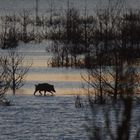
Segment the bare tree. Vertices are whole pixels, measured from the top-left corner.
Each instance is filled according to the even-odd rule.
[[[94,40],[96,45],[97,46],[93,45],[93,49],[95,49],[94,53],[96,63],[94,67],[89,67],[87,77],[82,78],[87,82],[89,86],[88,95],[89,103],[93,112],[93,124],[91,125],[92,129],[91,128],[92,134],[91,139],[106,140],[106,139],[115,140],[127,140],[131,139],[134,135],[135,139],[139,139],[139,135],[140,133],[139,129],[135,129],[136,135],[131,133],[134,129],[131,126],[134,122],[133,123],[130,121],[135,120],[135,115],[132,114],[134,110],[132,109],[137,108],[136,102],[137,94],[139,79],[139,74],[136,69],[138,55],[139,51],[138,52],[139,46],[138,36],[139,28],[139,16],[131,13],[125,15],[119,12],[117,8],[113,9],[115,7],[108,7],[108,9],[103,10],[100,12],[98,12],[98,24],[96,32],[96,36],[94,36]],[[96,113],[96,109],[100,107],[104,109],[100,113],[105,114],[103,117],[103,125],[100,125],[99,117],[94,118],[98,113],[98,109]],[[99,103],[109,103],[104,106],[100,106]],[[116,102],[111,105],[109,101],[114,101],[114,98]],[[97,103],[97,106],[94,104]]]
[[[7,61],[8,63],[7,58],[8,57],[0,57],[0,105],[8,106],[11,105],[11,102],[8,100],[7,99],[5,96],[5,94],[9,88],[10,84],[10,82],[7,66]]]
[[[0,57],[0,98],[2,98],[5,94],[9,87],[10,83],[9,76],[8,72],[7,65],[8,62],[6,57]]]
[[[30,12],[29,11],[24,9],[22,13],[20,13],[21,23],[20,22],[21,28],[21,38],[20,38],[23,42],[28,43],[30,40],[29,36],[28,31],[27,29],[30,22]]]
[[[120,96],[124,92],[120,91],[122,90],[125,83],[127,83],[127,79],[123,74],[125,69],[130,68],[133,61],[136,61],[136,49],[135,49],[138,44],[134,44],[135,38],[130,36],[135,33],[133,33],[134,29],[132,28],[126,31],[125,28],[127,27],[126,24],[131,23],[128,19],[132,19],[133,14],[127,15],[127,21],[126,19],[126,15],[124,19],[122,14],[120,8],[121,8],[119,3],[117,1],[113,8],[110,0],[107,9],[102,9],[99,11],[97,11],[97,22],[96,27],[94,30],[95,33],[93,37],[93,43],[92,47],[91,54],[94,58],[95,59],[89,59],[93,63],[94,61],[94,65],[93,65],[87,69],[88,73],[87,79],[83,77],[83,79],[87,81],[91,88],[93,88],[92,92],[93,93],[89,95],[94,95],[94,97],[98,97],[94,100],[103,103],[105,98],[112,97],[115,99]],[[135,23],[133,20],[133,27],[135,27],[135,30],[140,28],[137,26],[138,22],[137,19]],[[135,82],[139,81],[135,78]],[[135,77],[138,77],[138,73],[137,76]]]
[[[140,130],[137,124],[133,124],[136,123],[138,120],[139,114],[135,115],[132,114],[140,107],[138,106],[137,105],[137,100],[135,100],[136,86],[135,87],[136,81],[135,83],[137,73],[131,64],[131,68],[129,64],[129,67],[124,67],[126,68],[123,72],[123,79],[125,79],[126,80],[122,87],[121,88],[122,96],[121,100],[117,100],[116,104],[108,104],[104,106],[100,106],[99,103],[96,107],[95,103],[94,105],[92,100],[89,100],[90,105],[93,115],[94,118],[95,114],[102,113],[103,116],[102,121],[103,123],[99,125],[100,120],[97,118],[92,119],[92,125],[89,125],[90,134],[90,139],[107,140],[124,140],[139,139]],[[97,109],[96,111],[97,106],[100,107],[100,108],[98,111]],[[136,125],[136,128],[135,128],[131,125]],[[112,119],[113,117],[113,121]]]
[[[39,3],[38,5],[38,0],[36,0],[36,6],[35,10],[36,18],[36,25],[38,25],[39,16],[38,15],[38,7]]]
[[[14,16],[8,16],[6,15],[5,17],[1,17],[1,21],[2,21],[1,23],[2,29],[0,34],[1,46],[2,49],[12,48],[17,46],[18,44],[18,37],[17,39],[18,28],[16,26],[17,21],[15,20],[17,20],[14,14]]]
[[[21,88],[24,84],[25,78],[32,64],[31,63],[26,65],[25,66],[24,56],[22,56],[17,52],[13,51],[15,50],[11,50],[9,51],[8,60],[8,65],[7,63],[8,71],[10,79],[11,83],[10,81],[10,88],[12,89],[13,93],[14,96],[15,94],[17,89]]]

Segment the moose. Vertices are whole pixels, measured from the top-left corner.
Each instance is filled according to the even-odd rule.
[[[34,94],[35,95],[38,90],[41,96],[42,95],[41,91],[44,91],[44,96],[46,96],[46,92],[50,92],[53,96],[54,93],[52,92],[56,92],[53,85],[51,85],[47,83],[40,83],[37,85],[35,85],[35,89]]]

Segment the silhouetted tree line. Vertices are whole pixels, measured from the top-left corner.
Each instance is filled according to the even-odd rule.
[[[89,134],[89,139],[104,140],[136,140],[140,138],[140,129],[138,124],[139,120],[139,113],[133,113],[139,109],[139,71],[136,66],[139,66],[139,61],[140,45],[139,38],[140,17],[139,11],[126,11],[123,14],[120,9],[116,11],[116,8],[108,7],[104,10],[98,9],[95,18],[96,23],[92,31],[92,35],[89,52],[85,54],[85,59],[87,63],[85,63],[87,70],[87,74],[82,75],[83,80],[87,83],[84,88],[87,94],[89,106],[90,106],[91,116],[89,115],[87,119],[88,124],[87,131]]]
[[[93,67],[87,68],[87,74],[81,76],[88,85],[85,89],[87,94],[89,106],[91,111],[92,115],[87,119],[89,123],[87,129],[88,134],[89,132],[89,139],[94,140],[92,139],[105,140],[138,140],[140,137],[140,129],[138,124],[139,120],[139,113],[134,113],[139,110],[139,100],[140,102],[139,93],[139,72],[137,69],[139,62],[138,60],[134,59],[134,57],[128,57],[127,55],[121,56],[116,50],[113,59],[113,66],[107,66],[102,63],[101,57],[97,58],[99,59],[99,65]]]
[[[49,29],[51,25],[50,20],[50,18],[45,16],[41,16],[36,19],[29,10],[23,9],[20,13],[11,15],[10,14],[4,15],[0,17],[1,22],[0,27],[1,27],[0,36],[0,46],[2,49],[13,48],[17,47],[19,42],[22,41],[25,43],[29,43],[31,41],[35,41],[39,42],[43,40],[44,39],[48,39],[49,34],[48,31],[48,27]]]
[[[88,54],[86,58],[88,58],[86,67],[87,69],[87,76],[82,75],[83,79],[89,84],[88,90],[89,96],[92,102],[102,104],[119,99],[125,95],[130,94],[124,90],[132,88],[135,89],[134,93],[138,93],[139,75],[138,71],[135,67],[139,65],[140,49],[140,43],[138,37],[139,32],[140,18],[139,11],[127,11],[123,12],[119,9],[110,6],[103,10],[97,10],[96,18],[96,22],[93,33],[94,34],[92,40],[94,41],[90,44],[92,45]],[[115,7],[121,6],[116,3]]]
[[[55,24],[52,23],[52,29],[49,37],[54,41],[54,45],[52,49],[54,56],[52,59],[52,66],[62,66],[69,67],[67,66],[78,67],[84,67],[88,68],[96,66],[100,63],[98,58],[102,57],[102,65],[114,65],[114,55],[116,54],[120,57],[126,57],[131,59],[135,59],[140,57],[140,45],[139,47],[140,41],[139,35],[140,33],[140,16],[139,11],[134,11],[132,10],[124,12],[125,13],[118,12],[108,9],[97,10],[96,16],[88,15],[86,9],[85,14],[81,16],[78,10],[72,7],[68,7],[68,8],[63,16],[59,18]]]
[[[50,15],[38,16],[38,19],[35,18],[30,11],[24,9],[22,12],[16,15],[9,15],[1,16],[1,24],[0,41],[0,45],[3,49],[16,47],[20,41],[27,43],[31,41],[41,41],[44,39],[50,39],[54,42],[52,46],[49,51],[53,54],[52,60],[50,64],[53,66],[75,67],[84,67],[88,68],[93,67],[99,64],[98,58],[102,56],[102,63],[105,65],[113,65],[112,58],[115,53],[121,57],[125,55],[135,59],[140,57],[139,55],[140,46],[139,48],[140,40],[140,12],[132,10],[124,10],[123,12],[118,10],[109,8],[105,9],[98,9],[94,15],[88,14],[86,7],[83,15],[81,15],[79,10],[75,8],[68,5],[66,10],[55,15],[52,10]]]

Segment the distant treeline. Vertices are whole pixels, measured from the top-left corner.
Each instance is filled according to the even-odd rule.
[[[122,14],[121,11],[114,9],[110,9],[98,10],[95,16],[88,15],[85,10],[85,15],[80,16],[79,11],[73,8],[69,8],[66,12],[64,16],[56,20],[54,20],[53,29],[50,34],[50,39],[54,40],[54,45],[52,49],[54,56],[52,60],[52,66],[79,67],[90,68],[99,65],[111,65],[115,63],[115,56],[127,59],[135,59],[140,57],[140,11],[129,11]]]
[[[81,16],[80,11],[73,7],[68,7],[66,11],[61,13],[61,12],[56,15],[50,14],[50,15],[34,17],[28,10],[23,10],[20,14],[16,15],[9,15],[1,16],[0,47],[3,49],[12,48],[18,46],[19,41],[22,41],[26,43],[33,41],[41,42],[43,40],[53,40],[53,45],[47,51],[51,52],[53,55],[50,65],[54,67],[73,67],[88,68],[101,64],[106,65],[114,64],[114,56],[116,55],[119,57],[128,57],[128,59],[133,58],[140,58],[140,11],[126,10],[121,10],[123,9],[109,7],[105,9],[97,9],[94,15],[89,15],[85,7],[85,12]]]
[[[1,30],[0,33],[0,46],[2,49],[13,48],[18,46],[19,41],[21,41],[25,43],[29,43],[31,41],[35,41],[39,42],[43,40],[44,39],[48,39],[48,35],[47,28],[50,27],[50,19],[47,19],[47,17],[36,17],[32,15],[30,11],[26,10],[23,10],[22,12],[18,14],[8,15],[1,16],[0,19],[1,24],[0,25]]]

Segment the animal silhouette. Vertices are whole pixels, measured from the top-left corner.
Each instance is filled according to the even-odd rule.
[[[50,92],[53,96],[54,92],[56,92],[53,85],[51,85],[47,83],[40,83],[37,85],[35,85],[35,89],[34,94],[35,95],[38,90],[41,96],[42,94],[43,93],[40,91],[44,91],[44,96],[46,96],[46,92]]]

